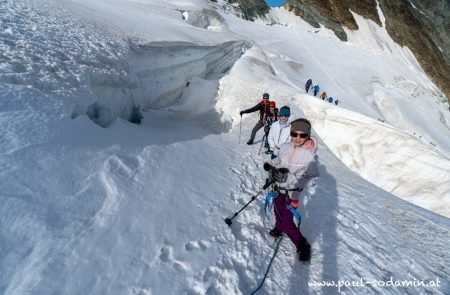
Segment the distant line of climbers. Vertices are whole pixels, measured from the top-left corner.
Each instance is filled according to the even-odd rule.
[[[310,88],[312,89],[314,96],[318,96],[317,95],[320,91],[320,86],[317,84],[313,86],[312,85],[312,79],[308,79],[305,85],[306,94],[307,93],[308,93]],[[327,98],[327,94],[324,90],[320,96],[320,99],[321,97],[323,101],[328,100],[329,103],[333,103],[333,99],[336,106],[337,104],[338,106],[339,100],[337,99],[334,100],[331,96]]]

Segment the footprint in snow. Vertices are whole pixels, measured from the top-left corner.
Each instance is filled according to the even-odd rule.
[[[139,295],[151,295],[152,293],[151,289],[147,288],[135,287],[131,287],[130,293],[134,295],[134,294]]]
[[[160,260],[165,263],[172,262],[172,266],[175,270],[180,272],[184,272],[188,271],[189,267],[189,266],[182,262],[173,259],[173,248],[170,246],[165,246],[161,248],[161,252],[159,256]],[[199,248],[201,248],[200,243],[199,244]]]
[[[169,262],[172,250],[170,246],[165,246],[161,248],[161,252],[159,258],[164,262]]]
[[[202,241],[191,241],[185,245],[185,249],[188,251],[199,250],[205,250],[208,248],[209,244],[209,242],[200,240]]]
[[[242,174],[242,171],[241,173],[240,169],[233,168],[229,168],[231,171],[232,172],[238,175]]]
[[[188,271],[189,267],[185,264],[179,261],[175,261],[173,264],[173,268],[178,271],[180,272],[184,272]]]

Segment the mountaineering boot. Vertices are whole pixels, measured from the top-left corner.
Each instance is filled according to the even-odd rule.
[[[282,234],[283,233],[275,228],[273,228],[269,233],[272,237],[277,238],[281,236]]]
[[[253,144],[253,140],[251,138],[247,143],[248,145],[252,145]]]
[[[273,154],[273,150],[272,152],[269,148],[265,153],[266,154]]]
[[[307,262],[310,261],[311,257],[311,247],[309,243],[306,239],[307,238],[302,237],[302,238],[299,245],[297,249],[297,251],[299,255],[299,260],[303,262]]]

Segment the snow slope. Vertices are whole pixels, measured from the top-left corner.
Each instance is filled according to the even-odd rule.
[[[312,120],[320,144],[318,158],[321,177],[307,189],[301,202],[302,230],[313,246],[312,265],[302,265],[296,259],[293,246],[285,237],[266,281],[259,294],[302,294],[343,292],[350,294],[419,294],[428,293],[447,294],[450,290],[448,249],[450,222],[445,216],[449,211],[448,113],[437,101],[440,95],[420,69],[397,56],[390,56],[353,43],[341,44],[324,29],[316,33],[282,9],[274,9],[270,16],[290,26],[245,22],[228,13],[232,8],[206,1],[49,1],[7,1],[0,3],[1,24],[0,121],[2,128],[0,154],[0,294],[249,294],[259,285],[277,243],[266,234],[274,222],[272,214],[264,213],[261,196],[227,226],[222,220],[240,209],[264,183],[265,175],[261,168],[264,156],[258,154],[259,145],[244,146],[257,115],[244,116],[239,144],[239,110],[255,105],[262,93],[269,91],[279,105],[290,104],[294,118],[304,115]],[[438,286],[398,287],[374,286],[334,288],[309,285],[321,281],[391,280],[438,282]],[[304,93],[303,84],[310,76],[342,101],[338,108]],[[421,108],[442,118],[436,121],[416,115]],[[414,108],[396,101],[409,99],[420,92]],[[427,142],[410,133],[440,130],[426,134]],[[140,125],[128,122],[142,115]],[[398,93],[390,99],[388,88]],[[394,69],[389,66],[394,58],[398,64]],[[365,62],[376,59],[377,67]],[[420,95],[433,98],[421,101]],[[431,139],[438,147],[427,145]],[[442,214],[433,213],[412,203]]]

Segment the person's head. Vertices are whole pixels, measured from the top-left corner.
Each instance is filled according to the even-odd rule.
[[[268,93],[264,93],[262,97],[264,102],[267,104],[269,101],[269,94]]]
[[[269,104],[269,108],[271,113],[274,113],[275,111],[276,103],[274,101],[270,101]]]
[[[291,138],[292,143],[297,147],[303,145],[306,141],[306,140],[310,138],[311,132],[311,123],[306,119],[302,118],[300,119],[294,120],[291,124],[291,128],[290,132]]]
[[[278,115],[280,122],[287,122],[289,118],[290,114],[290,108],[288,106],[284,106],[280,108],[279,115]]]

